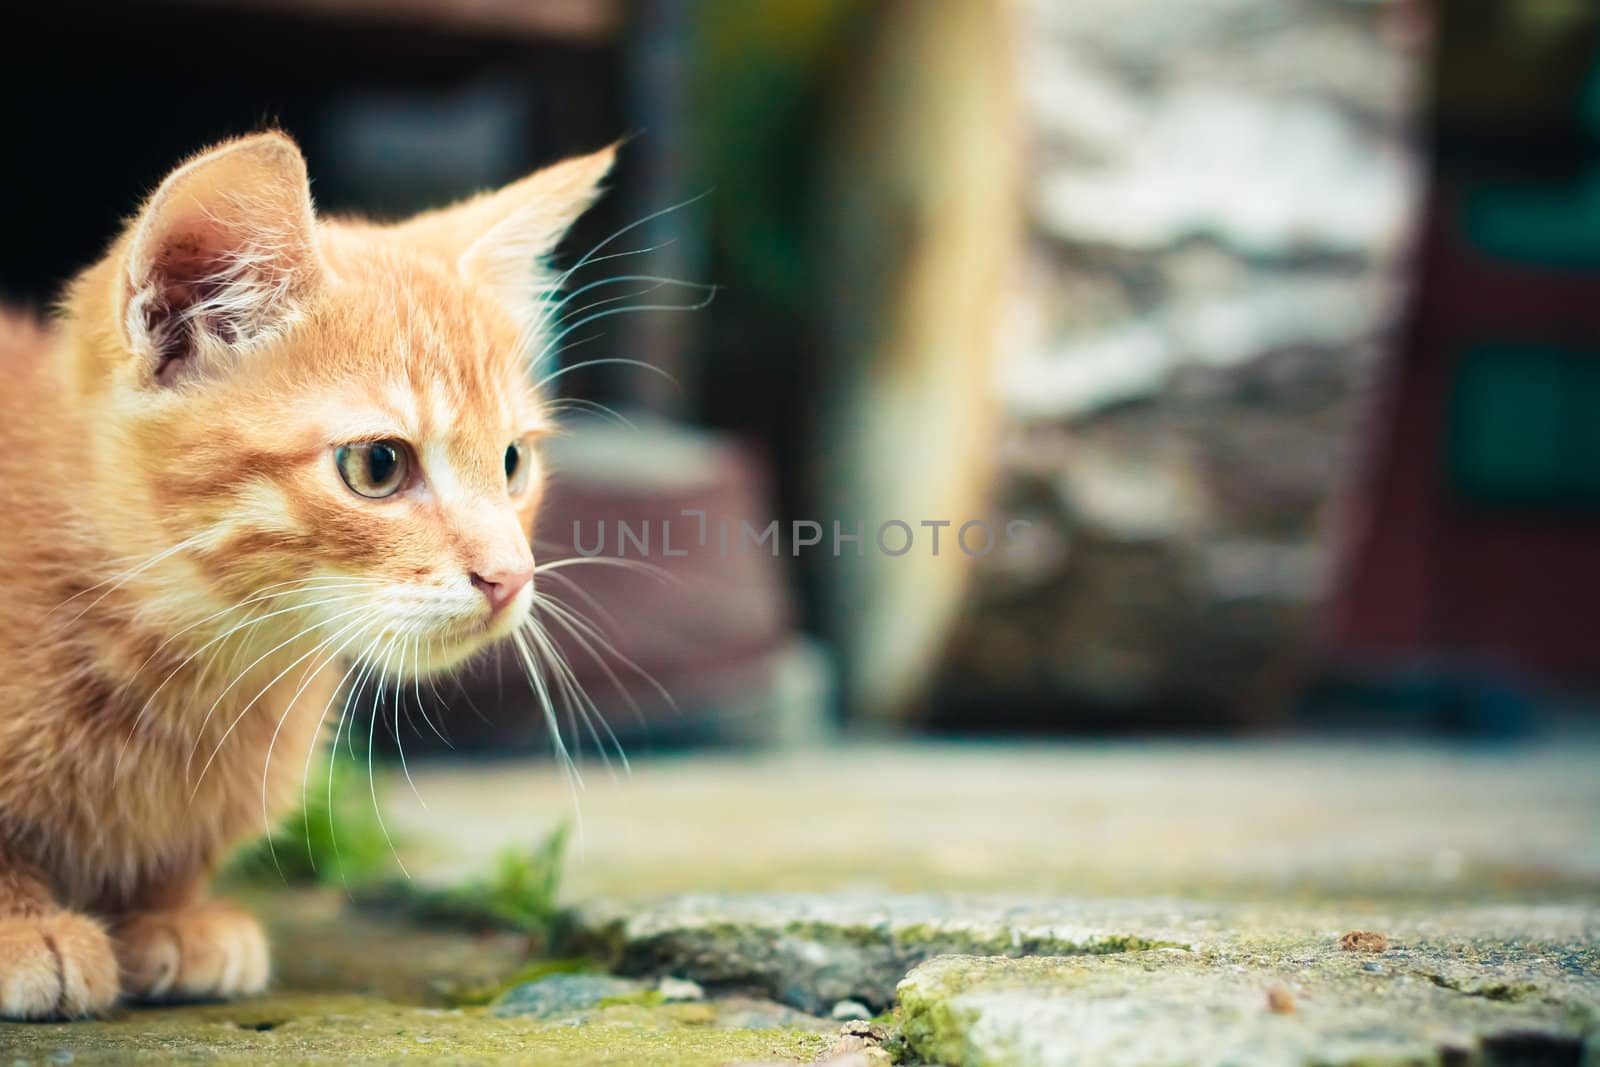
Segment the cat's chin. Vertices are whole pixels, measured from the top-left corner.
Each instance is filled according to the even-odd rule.
[[[508,611],[485,619],[452,627],[438,634],[402,662],[378,666],[381,672],[402,681],[452,674],[475,657],[510,639],[525,614]]]
[[[404,663],[373,663],[373,670],[379,675],[401,684],[409,683],[414,679],[424,680],[443,675],[453,674],[476,655],[495,642],[473,644],[453,643],[447,646],[437,646],[431,651],[413,656]]]

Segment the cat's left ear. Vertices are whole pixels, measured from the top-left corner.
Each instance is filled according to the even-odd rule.
[[[567,231],[601,194],[601,184],[614,164],[616,144],[591,154],[567,159],[495,191],[485,193],[445,208],[425,213],[394,226],[393,233],[403,241],[452,261],[464,278],[487,286],[526,331],[537,322],[552,282],[546,261]]]
[[[191,159],[167,176],[133,224],[125,252],[124,277],[126,287],[123,324],[130,349],[147,362],[154,381],[163,385],[226,371],[230,361],[291,323],[324,276],[315,245],[315,225],[305,162],[295,143],[281,133],[263,133],[224,143]]]

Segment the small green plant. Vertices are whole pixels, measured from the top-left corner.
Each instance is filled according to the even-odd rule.
[[[488,875],[454,886],[430,889],[412,887],[407,891],[413,913],[424,920],[457,922],[467,925],[505,927],[525,932],[537,940],[547,936],[560,914],[558,898],[570,827],[564,822],[556,825],[530,852],[511,848],[499,852]]]
[[[369,883],[397,869],[395,853],[382,824],[374,785],[369,780],[365,762],[336,750],[313,772],[304,789],[304,805],[267,835],[236,853],[226,868],[226,876],[242,881],[346,885]]]
[[[547,944],[561,914],[558,899],[570,829],[565,822],[555,825],[530,851],[510,847],[498,853],[487,874],[448,887],[425,886],[404,877],[380,817],[364,761],[334,752],[307,784],[304,806],[267,836],[238,851],[225,868],[224,877],[237,882],[341,885],[358,889],[358,898],[369,905],[398,909],[421,921],[475,927],[507,928],[527,933],[535,947]]]

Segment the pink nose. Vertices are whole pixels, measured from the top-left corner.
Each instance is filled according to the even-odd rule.
[[[533,574],[531,568],[525,570],[511,571],[499,571],[482,574],[475,572],[471,574],[472,584],[486,595],[492,613],[497,613],[514,600],[524,587],[530,584]]]

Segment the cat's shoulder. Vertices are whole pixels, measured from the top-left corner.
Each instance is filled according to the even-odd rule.
[[[43,318],[25,309],[9,307],[0,303],[0,365],[14,367],[22,360],[35,361],[48,348],[51,336],[51,328]]]

